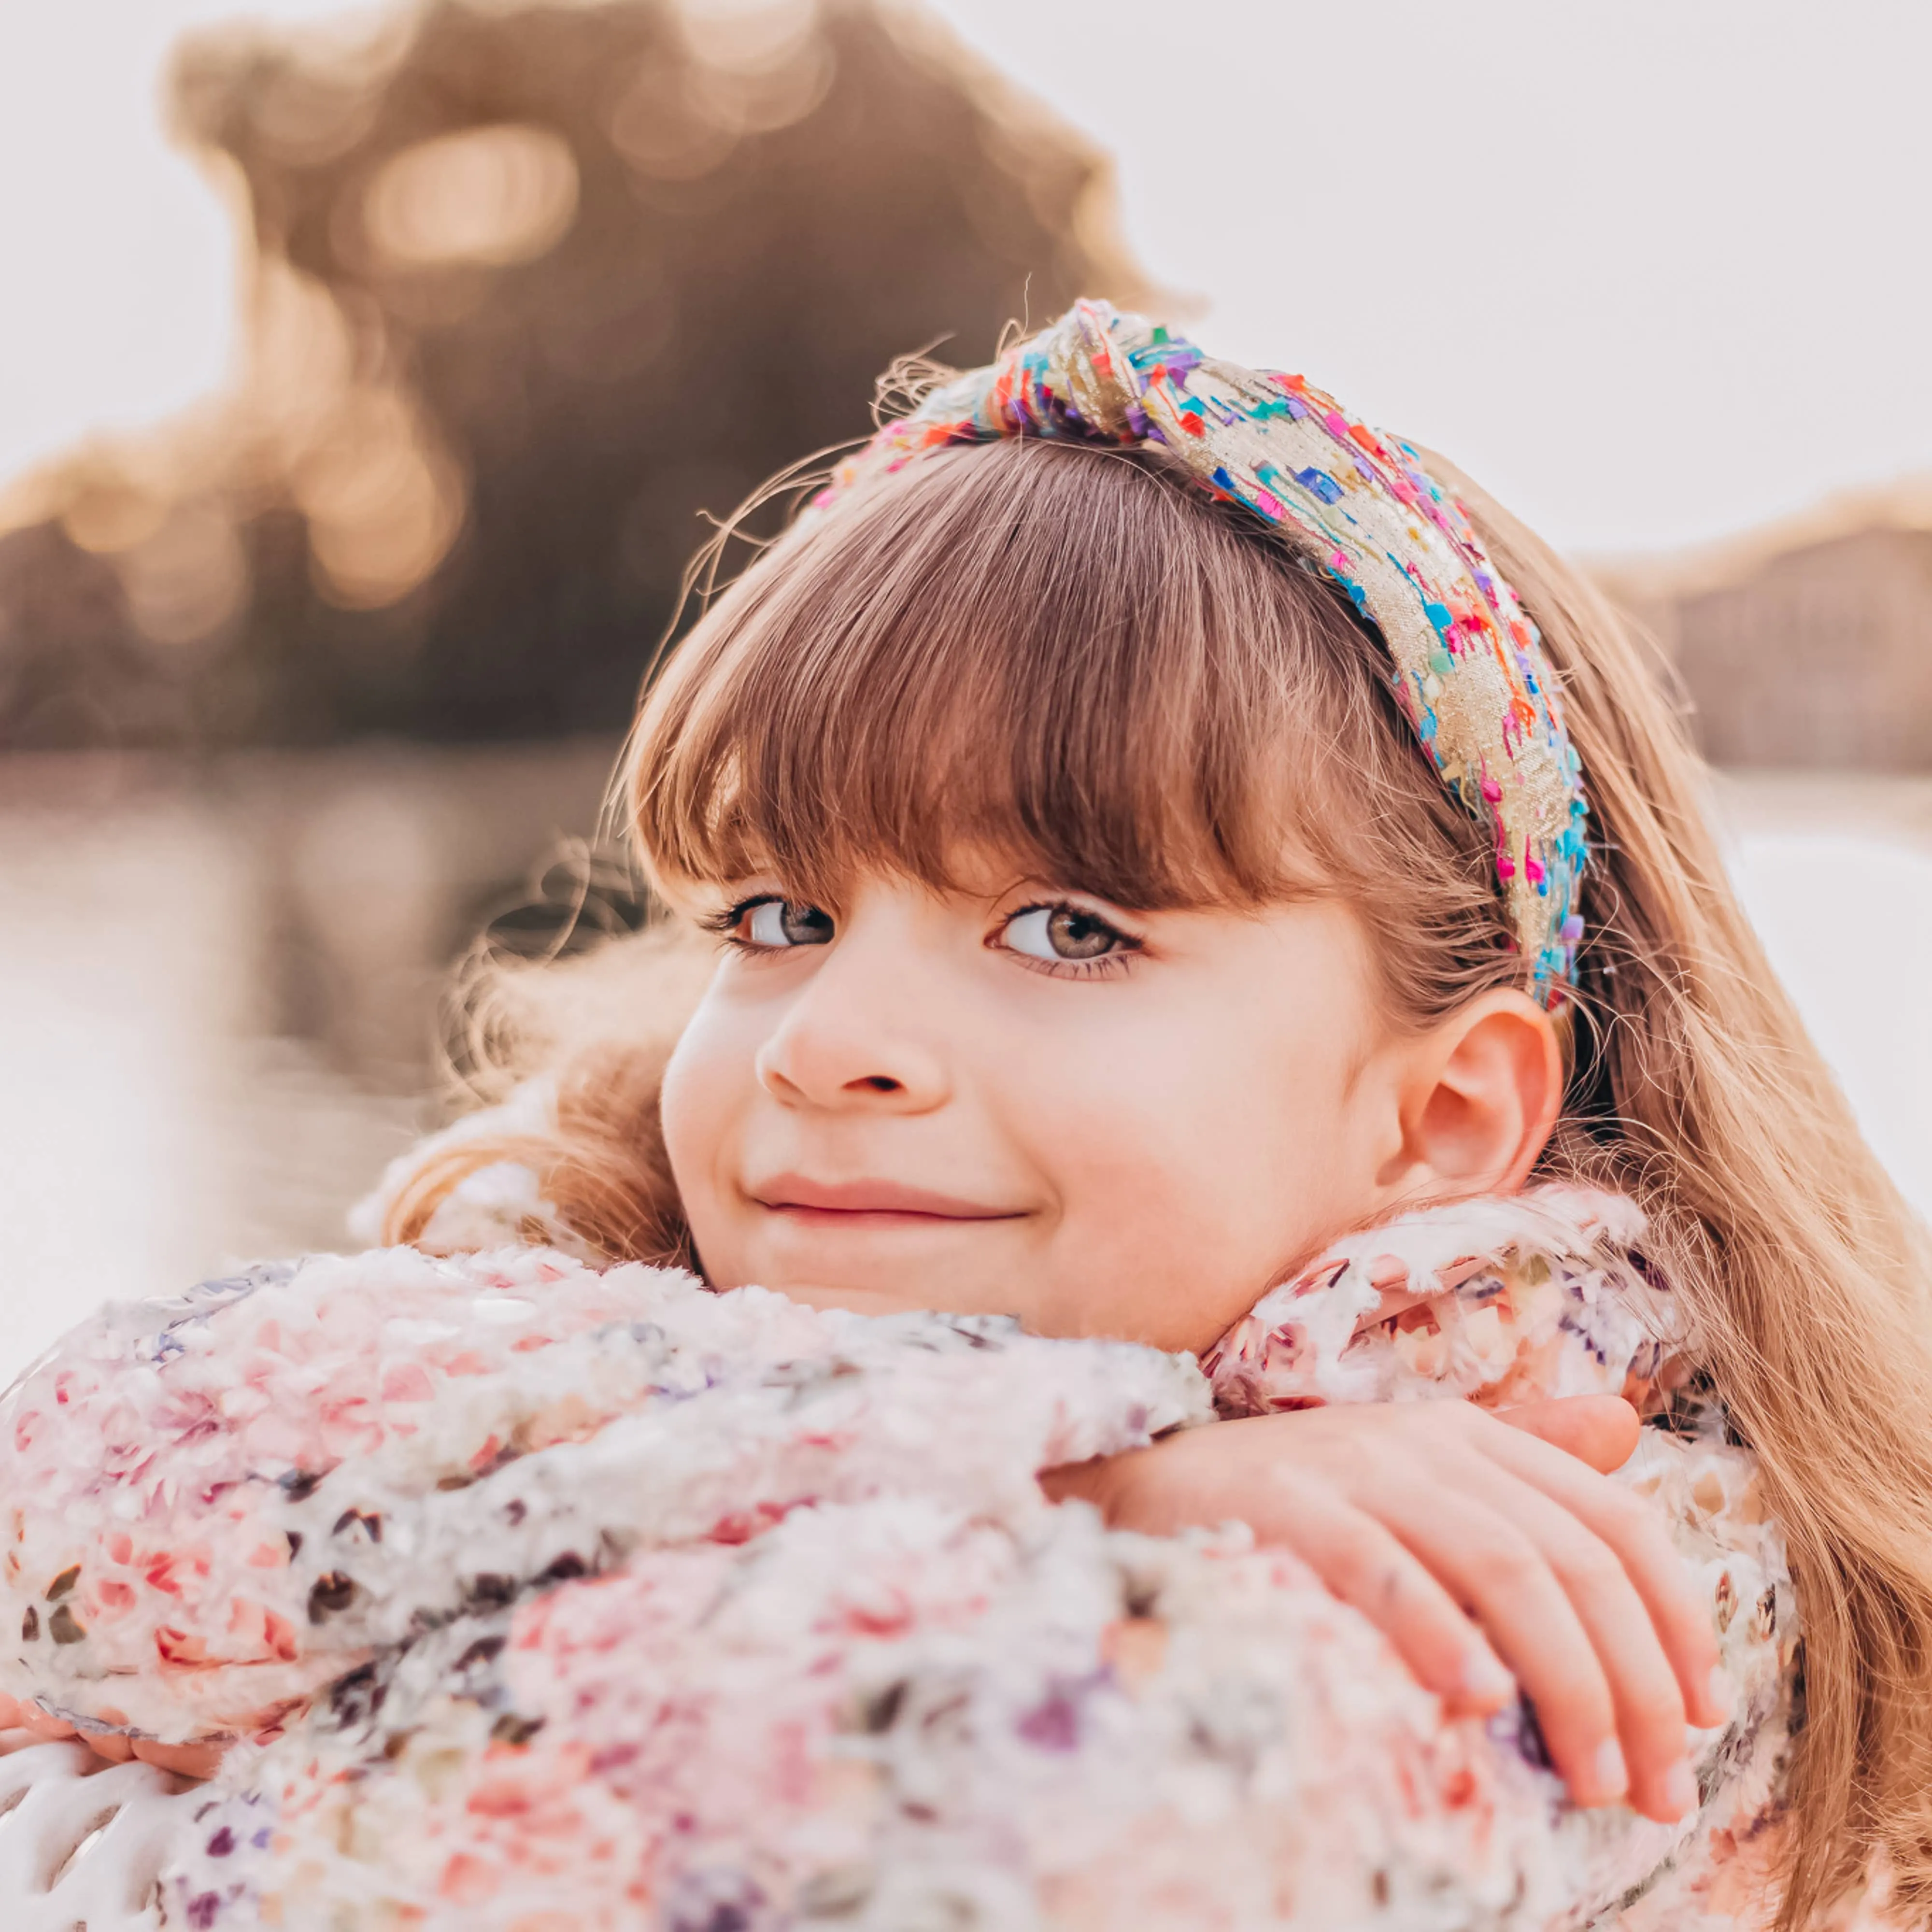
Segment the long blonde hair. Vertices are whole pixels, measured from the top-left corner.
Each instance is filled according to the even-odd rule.
[[[1391,1018],[1424,1026],[1481,988],[1520,977],[1480,828],[1445,794],[1389,694],[1381,648],[1333,587],[1294,566],[1270,535],[1193,490],[1156,454],[1016,442],[929,452],[779,543],[712,604],[648,696],[620,774],[626,818],[658,875],[723,879],[770,867],[798,892],[833,906],[858,868],[883,863],[940,885],[962,836],[1024,854],[1030,870],[1143,908],[1330,894],[1346,899],[1370,928]],[[1782,1916],[1796,1928],[1876,1864],[1888,1870],[1902,1916],[1932,1907],[1932,1444],[1927,1246],[1774,978],[1726,880],[1704,812],[1704,777],[1655,656],[1593,588],[1483,493],[1433,458],[1543,630],[1587,778],[1592,832],[1568,1102],[1544,1170],[1582,1175],[1632,1194],[1651,1217],[1651,1252],[1690,1316],[1694,1358],[1760,1463],[1766,1501],[1784,1528],[1804,1613],[1804,1720],[1791,1776]],[[576,1051],[539,1028],[538,1052],[566,1058],[554,1137],[517,1146],[572,1226],[613,1256],[692,1259],[656,1117],[664,1046],[628,1022]],[[472,1142],[407,1191],[391,1214],[391,1238],[414,1239],[449,1186],[505,1148]]]

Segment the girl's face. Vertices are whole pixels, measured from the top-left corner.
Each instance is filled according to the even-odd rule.
[[[1040,1334],[1119,1336],[1172,1348],[1202,1348],[1322,1243],[1414,1191],[1418,1042],[1378,1021],[1364,932],[1336,904],[1138,914],[1078,892],[1025,886],[941,894],[892,875],[864,877],[837,918],[753,880],[714,917],[728,951],[669,1067],[662,1101],[669,1154],[706,1276],[719,1288],[758,1283],[825,1305],[1012,1313]]]

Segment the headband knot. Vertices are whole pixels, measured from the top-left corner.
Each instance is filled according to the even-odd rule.
[[[1242,503],[1342,586],[1384,641],[1397,700],[1445,785],[1494,837],[1498,884],[1535,994],[1549,1006],[1564,998],[1583,928],[1577,898],[1587,854],[1581,766],[1564,725],[1556,682],[1538,630],[1486,552],[1462,506],[1430,478],[1412,445],[1370,428],[1299,376],[1248,370],[1210,357],[1164,328],[1097,301],[1082,301],[1048,328],[934,391],[910,416],[888,423],[835,471],[814,508],[932,446],[1028,436],[1168,448],[1210,495]]]

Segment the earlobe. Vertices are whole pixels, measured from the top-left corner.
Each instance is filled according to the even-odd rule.
[[[1497,989],[1467,1004],[1422,1042],[1403,1099],[1403,1192],[1420,1198],[1514,1191],[1523,1185],[1555,1126],[1563,1098],[1563,1058],[1554,1022],[1548,1012],[1520,990]]]

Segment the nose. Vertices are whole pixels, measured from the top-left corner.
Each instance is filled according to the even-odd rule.
[[[764,1089],[784,1106],[832,1112],[919,1114],[939,1108],[950,1097],[952,1084],[941,1046],[932,1033],[934,1016],[908,996],[918,976],[876,950],[844,938],[806,985],[756,1055],[756,1075]]]

